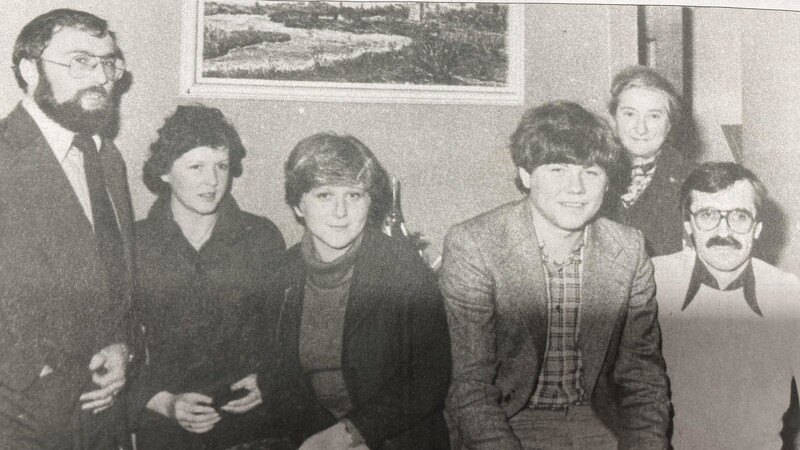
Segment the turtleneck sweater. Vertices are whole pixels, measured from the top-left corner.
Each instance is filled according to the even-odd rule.
[[[301,240],[301,255],[306,267],[306,281],[304,291],[302,315],[300,330],[299,353],[302,366],[310,380],[318,401],[338,419],[343,416],[353,408],[346,389],[341,366],[345,314],[356,257],[361,244],[361,236],[357,239],[344,255],[330,262],[325,262],[320,259],[314,247],[313,238],[307,231]]]

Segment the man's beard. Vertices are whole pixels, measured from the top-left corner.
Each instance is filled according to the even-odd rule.
[[[111,122],[113,118],[114,104],[113,97],[100,86],[95,86],[79,90],[70,100],[60,103],[55,99],[50,81],[45,73],[40,69],[39,83],[34,91],[34,99],[43,112],[55,122],[67,129],[78,133],[90,135],[100,134]],[[104,101],[102,105],[95,109],[89,110],[84,109],[81,104],[81,98],[87,94],[94,94],[101,95]]]

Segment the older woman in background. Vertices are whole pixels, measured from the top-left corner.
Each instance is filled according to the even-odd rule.
[[[230,194],[232,178],[240,176],[245,152],[236,130],[218,109],[192,105],[178,107],[161,128],[144,168],[145,183],[158,197],[147,218],[136,225],[138,299],[141,323],[146,327],[149,363],[132,385],[131,406],[136,420],[138,447],[144,449],[168,449],[225,448],[237,443],[262,437],[266,420],[261,394],[256,382],[257,364],[261,359],[267,341],[262,307],[256,299],[263,298],[262,282],[275,271],[277,258],[286,250],[283,237],[275,225],[267,219],[241,211]],[[236,399],[230,400],[230,390],[237,391]]]
[[[617,74],[612,83],[609,108],[616,134],[624,149],[630,166],[629,177],[607,206],[609,218],[643,231],[649,255],[656,256],[677,252],[683,248],[683,221],[679,204],[681,185],[694,166],[691,158],[696,150],[693,143],[690,122],[683,109],[680,98],[671,84],[653,69],[645,66],[631,66]]]
[[[433,273],[410,247],[375,230],[375,226],[386,214],[387,176],[369,149],[354,137],[324,133],[305,138],[293,149],[285,165],[286,200],[306,229],[300,243],[291,248],[281,266],[282,305],[278,328],[277,347],[281,356],[263,380],[267,401],[303,450],[361,448],[418,450],[448,448],[448,437],[442,411],[450,376],[449,338],[442,302]]]

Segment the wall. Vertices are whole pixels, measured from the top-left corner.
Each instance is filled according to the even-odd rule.
[[[770,200],[762,218],[765,224],[758,248],[760,256],[774,261],[787,270],[800,274],[800,244],[796,237],[800,227],[800,205],[796,202],[800,189],[795,182],[800,174],[800,147],[797,143],[800,139],[800,95],[796,80],[800,78],[800,64],[795,57],[800,51],[800,11],[763,11],[739,9],[694,8],[694,115],[705,144],[704,160],[734,160],[719,125],[742,123],[743,163],[759,176],[770,192]]]
[[[693,8],[693,87],[693,113],[705,145],[703,160],[726,160],[730,161],[734,159],[720,126],[722,124],[742,124],[742,24],[755,12],[741,9],[703,8]]]
[[[180,103],[197,100],[221,108],[237,126],[248,150],[243,177],[235,181],[234,194],[244,209],[268,216],[281,228],[290,244],[298,240],[301,231],[283,200],[282,164],[295,142],[315,132],[325,130],[352,133],[372,148],[387,169],[403,182],[403,207],[410,230],[422,232],[431,243],[431,252],[440,252],[442,238],[449,226],[519,196],[512,182],[515,174],[505,145],[525,107],[521,106],[470,106],[291,102],[262,100],[178,99],[181,0],[73,0],[67,1],[13,0],[13,7],[7,7],[0,35],[0,51],[7,62],[18,30],[34,16],[56,7],[70,7],[87,10],[107,19],[117,33],[134,81],[121,106],[121,130],[116,140],[127,161],[135,211],[141,219],[154,199],[141,182],[141,170],[148,148],[164,118]],[[526,10],[526,106],[561,97],[581,102],[597,112],[603,111],[611,75],[622,66],[636,62],[635,6],[527,5]],[[0,99],[0,115],[5,115],[19,100],[19,91],[9,69],[0,72],[0,89],[7,94]]]
[[[800,274],[800,241],[797,237],[800,230],[800,205],[797,200],[800,194],[800,139],[800,91],[797,84],[800,79],[800,61],[797,57],[800,52],[800,12],[783,13],[768,11],[760,11],[749,14],[742,28],[742,115],[743,119],[744,163],[757,173],[770,191],[770,197],[778,206],[769,219],[781,225],[776,236],[764,236],[761,240],[776,241],[782,250],[781,266]]]

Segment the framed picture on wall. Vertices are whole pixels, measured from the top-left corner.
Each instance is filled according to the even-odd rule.
[[[367,2],[232,0],[184,0],[181,67],[181,95],[192,97],[262,98],[291,100],[487,104],[522,104],[524,85],[524,5],[493,3]]]

